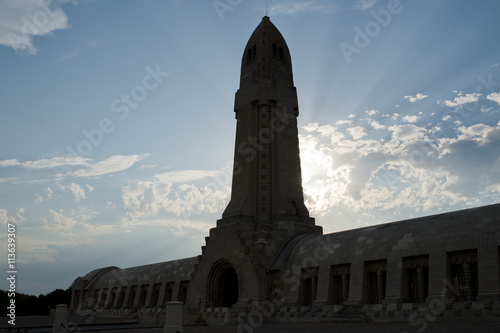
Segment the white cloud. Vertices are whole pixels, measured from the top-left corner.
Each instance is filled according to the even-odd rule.
[[[11,166],[22,167],[30,169],[45,169],[56,168],[57,173],[56,177],[61,178],[73,176],[74,177],[89,177],[98,176],[123,171],[131,167],[136,163],[148,157],[150,154],[136,154],[127,156],[121,155],[115,155],[101,161],[97,162],[89,158],[77,157],[55,157],[48,159],[41,159],[32,161],[20,162],[16,159],[12,159],[0,161],[0,167],[7,167]]]
[[[356,117],[356,115],[354,114],[350,114],[346,117],[349,119],[352,119]]]
[[[140,166],[139,169],[152,169],[157,167],[159,165],[155,164],[144,164]]]
[[[353,121],[351,120],[340,120],[335,123],[336,126],[349,125],[349,126],[352,125]],[[328,125],[324,125],[321,127],[326,126]]]
[[[374,6],[377,1],[378,0],[358,0],[356,3],[356,8],[360,10],[365,10],[370,9]]]
[[[322,216],[344,209],[363,215],[371,211],[399,213],[403,209],[416,213],[432,210],[438,211],[444,206],[480,204],[487,198],[500,198],[500,124],[493,126],[479,124],[450,128],[451,132],[445,137],[436,137],[433,133],[440,128],[434,124],[430,123],[425,126],[417,126],[413,124],[397,124],[381,130],[392,134],[391,140],[387,141],[368,139],[351,140],[339,135],[336,142],[326,141],[318,129],[322,127],[318,125],[315,130],[300,138],[300,147],[303,169],[303,185],[307,205],[313,215]],[[471,174],[478,174],[482,177],[470,177]],[[348,134],[349,129],[343,131]]]
[[[19,223],[24,221],[27,219],[22,215],[25,213],[25,209],[21,207],[17,211],[14,216],[9,216],[8,213],[7,209],[1,208],[0,211],[0,224],[4,225],[8,223]]]
[[[318,127],[319,126],[318,123],[314,122],[312,123],[310,123],[302,127],[302,128],[308,132],[312,132],[316,130]]]
[[[17,166],[20,164],[18,160],[16,159],[8,159],[10,160],[6,160],[0,161],[0,167],[4,167]]]
[[[53,168],[62,167],[85,166],[89,164],[92,160],[88,158],[78,157],[56,157],[49,159],[43,159],[32,161],[27,161],[21,164],[22,167],[33,169]]]
[[[81,200],[86,198],[84,190],[77,184],[75,183],[71,183],[68,187],[68,188],[75,198],[76,203],[77,202]]]
[[[461,92],[453,91],[458,95],[452,100],[446,100],[445,99],[444,104],[449,107],[456,107],[461,106],[465,104],[477,102],[482,94],[480,93],[473,93],[465,94],[465,95]]]
[[[46,196],[45,198],[41,195],[38,193],[35,194],[35,203],[39,203],[45,201],[47,201],[51,199],[54,193],[52,189],[49,187],[48,187],[45,189],[44,190],[46,194]]]
[[[37,0],[17,0],[15,1],[0,1],[0,44],[12,48],[17,51],[22,51],[31,54],[36,54],[38,50],[33,43],[34,36],[42,36],[49,35],[54,31],[60,29],[66,29],[69,27],[68,18],[58,3],[67,1]]]
[[[377,114],[380,112],[377,110],[365,110],[365,113],[370,116],[372,116]]]
[[[374,129],[378,130],[382,130],[387,128],[386,126],[381,124],[377,121],[374,120],[370,122],[370,124]]]
[[[93,164],[89,164],[83,169],[78,169],[67,173],[63,176],[86,177],[93,177],[123,171],[128,169],[138,162],[148,157],[150,154],[135,154],[133,155],[115,155],[110,157],[106,159]]]
[[[83,241],[82,236],[83,235],[90,238],[112,232],[116,232],[115,226],[109,225],[101,225],[93,224],[86,221],[91,221],[96,214],[97,213],[77,212],[73,210],[67,212],[63,209],[56,210],[52,209],[47,209],[50,215],[50,219],[42,219],[43,225],[42,229],[52,232],[56,232],[66,239],[63,243],[72,244],[77,240],[80,242]]]
[[[212,177],[222,172],[221,171],[201,170],[183,170],[181,171],[173,171],[155,175],[157,179],[163,182],[169,182],[173,183],[182,182],[190,182],[200,180],[207,177]]]
[[[168,178],[156,177],[156,179],[150,180],[136,180],[129,182],[129,185],[123,187],[121,195],[128,218],[133,221],[150,216],[156,216],[162,213],[168,213],[178,216],[205,213],[212,214],[220,211],[225,207],[226,201],[229,197],[230,190],[229,186],[223,188],[213,187],[207,185],[199,186],[184,183],[174,187],[172,182],[167,181]],[[193,180],[193,178],[186,178],[186,180]],[[179,180],[182,178],[173,178]]]
[[[43,202],[43,198],[39,193],[35,193],[35,203],[39,203]]]
[[[3,225],[7,224],[9,219],[8,216],[8,211],[5,209],[1,208],[0,211],[0,224],[4,224]]]
[[[494,92],[492,93],[488,95],[487,94],[487,99],[494,102],[498,103],[500,106],[500,92]]]
[[[317,131],[324,136],[328,136],[327,137],[332,135],[336,132],[337,128],[333,126],[329,125],[324,125],[322,126],[317,128]]]
[[[422,100],[428,97],[429,96],[421,93],[417,93],[415,96],[409,95],[404,96],[404,98],[408,100],[410,103],[414,103],[418,101]]]
[[[365,136],[366,136],[366,132],[363,130],[365,129],[360,126],[355,126],[357,127],[353,127],[347,128],[347,132],[351,135],[354,140],[357,140]]]
[[[443,121],[446,121],[451,119],[451,115],[444,115],[442,118]]]
[[[60,167],[85,166],[89,164],[92,160],[88,158],[78,157],[56,157],[48,159],[41,159],[33,161],[20,162],[16,159],[12,159],[0,161],[0,167],[4,167],[15,166],[33,169],[55,168]]]
[[[388,128],[392,133],[392,138],[397,140],[406,141],[418,139],[423,138],[425,132],[425,128],[414,126],[416,125],[408,124],[406,125],[393,125]]]
[[[485,113],[489,112],[493,110],[493,107],[487,107],[484,105],[482,105],[480,109],[481,112]]]
[[[462,135],[458,137],[458,140],[473,140],[478,142],[484,144],[489,134],[495,131],[494,127],[482,124],[476,124],[468,127],[464,126],[458,128],[457,131],[461,133]]]
[[[313,0],[302,0],[300,1],[285,1],[270,6],[268,15],[272,16],[281,15],[287,15],[296,16],[300,13],[305,12],[316,12],[314,11],[329,12],[332,7],[326,5],[318,4]]]
[[[63,231],[61,230],[69,231],[73,229],[77,223],[75,219],[71,217],[64,216],[64,211],[61,209],[59,212],[55,210],[49,208],[49,212],[52,217],[53,223],[47,223],[44,227],[44,229],[48,230],[57,231]]]
[[[407,115],[403,117],[402,120],[409,123],[413,123],[417,122],[420,117],[415,115],[413,116]]]

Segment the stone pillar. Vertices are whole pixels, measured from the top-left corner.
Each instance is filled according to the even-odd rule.
[[[479,288],[477,297],[479,301],[495,301],[500,300],[500,266],[499,249],[496,242],[488,239],[488,242],[484,242],[483,246],[479,246],[478,251],[478,262]]]
[[[452,301],[452,298],[447,298],[452,296],[447,291],[453,282],[448,280],[447,271],[448,267],[447,262],[446,250],[441,252],[431,252],[429,256],[429,286],[428,284],[429,292],[428,297],[430,300],[435,299],[440,299],[446,298],[447,303],[448,302]]]
[[[52,333],[66,333],[67,331],[66,327],[67,323],[67,312],[68,312],[66,304],[60,304],[56,306],[55,315],[55,319],[53,324]]]
[[[182,302],[174,301],[166,303],[166,310],[165,325],[163,329],[163,333],[183,333],[182,320],[182,316],[183,306]]]
[[[364,284],[366,283],[365,278],[364,265],[364,261],[355,261],[351,263],[350,277],[350,281],[349,285],[354,287],[350,289],[348,300],[344,303],[347,305],[357,305],[361,304],[362,299],[363,295]]]
[[[385,280],[384,278],[383,269],[377,271],[377,279],[380,291],[380,283],[382,282],[384,294],[383,292],[382,296],[381,301],[384,300],[384,303],[397,303],[401,302],[402,282],[403,277],[402,276],[403,271],[402,266],[401,251],[397,250],[390,253],[387,263],[386,269]]]
[[[329,291],[333,282],[330,279],[330,266],[325,265],[319,267],[318,272],[318,282],[316,296],[315,304],[317,305],[322,304],[326,304],[328,299]]]

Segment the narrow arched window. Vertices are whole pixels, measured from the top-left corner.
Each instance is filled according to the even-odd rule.
[[[273,57],[277,57],[277,46],[278,45],[274,44],[272,46]]]
[[[283,47],[280,46],[278,51],[279,53],[279,58],[283,60],[284,58],[284,52]]]
[[[252,59],[255,59],[256,57],[256,45],[254,45],[252,49]]]
[[[252,59],[252,50],[249,48],[247,51],[247,62],[250,62]]]

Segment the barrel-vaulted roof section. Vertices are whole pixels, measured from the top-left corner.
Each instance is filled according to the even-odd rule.
[[[182,259],[146,265],[122,269],[116,267],[100,268],[89,273],[83,278],[87,281],[87,288],[93,283],[92,289],[110,288],[128,285],[137,285],[155,283],[181,281],[190,280],[192,275],[195,271],[195,265],[199,261],[196,257]]]
[[[288,253],[279,253],[269,268],[270,270],[277,269],[286,261],[290,265],[316,262],[320,265],[325,264],[336,264],[384,259],[392,257],[403,257],[434,253],[443,253],[467,249],[472,249],[489,244],[500,245],[500,203],[487,206],[462,210],[396,222],[322,235],[310,235],[302,238],[291,247],[282,248]],[[318,261],[316,257],[323,259]]]

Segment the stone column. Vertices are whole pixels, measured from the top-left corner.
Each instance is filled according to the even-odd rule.
[[[441,252],[431,252],[429,256],[429,286],[428,284],[429,292],[428,297],[430,300],[435,299],[441,299],[446,298],[446,302],[451,302],[452,298],[449,299],[445,297],[450,297],[450,295],[447,291],[452,282],[448,280],[447,273],[448,266],[447,265],[447,261],[446,250]]]
[[[495,301],[500,298],[500,269],[499,250],[496,242],[488,240],[488,242],[484,242],[483,246],[479,246],[478,251],[478,273],[480,281],[478,293],[477,297],[478,301]]]
[[[358,287],[354,287],[350,289],[348,300],[344,303],[347,305],[357,305],[361,304],[362,299],[365,280],[364,266],[364,262],[360,261],[356,261],[351,263],[350,277],[350,281],[349,286],[360,286]]]
[[[319,267],[318,272],[318,279],[316,296],[315,305],[323,304],[327,304],[326,303],[328,299],[329,291],[333,282],[330,279],[330,266],[324,265]]]
[[[67,323],[67,305],[65,304],[60,304],[56,306],[55,315],[55,319],[53,324],[52,333],[66,333],[67,331],[66,327]]]
[[[182,302],[174,301],[166,303],[166,310],[165,325],[163,329],[163,333],[183,333],[182,320],[182,314],[183,306]]]

